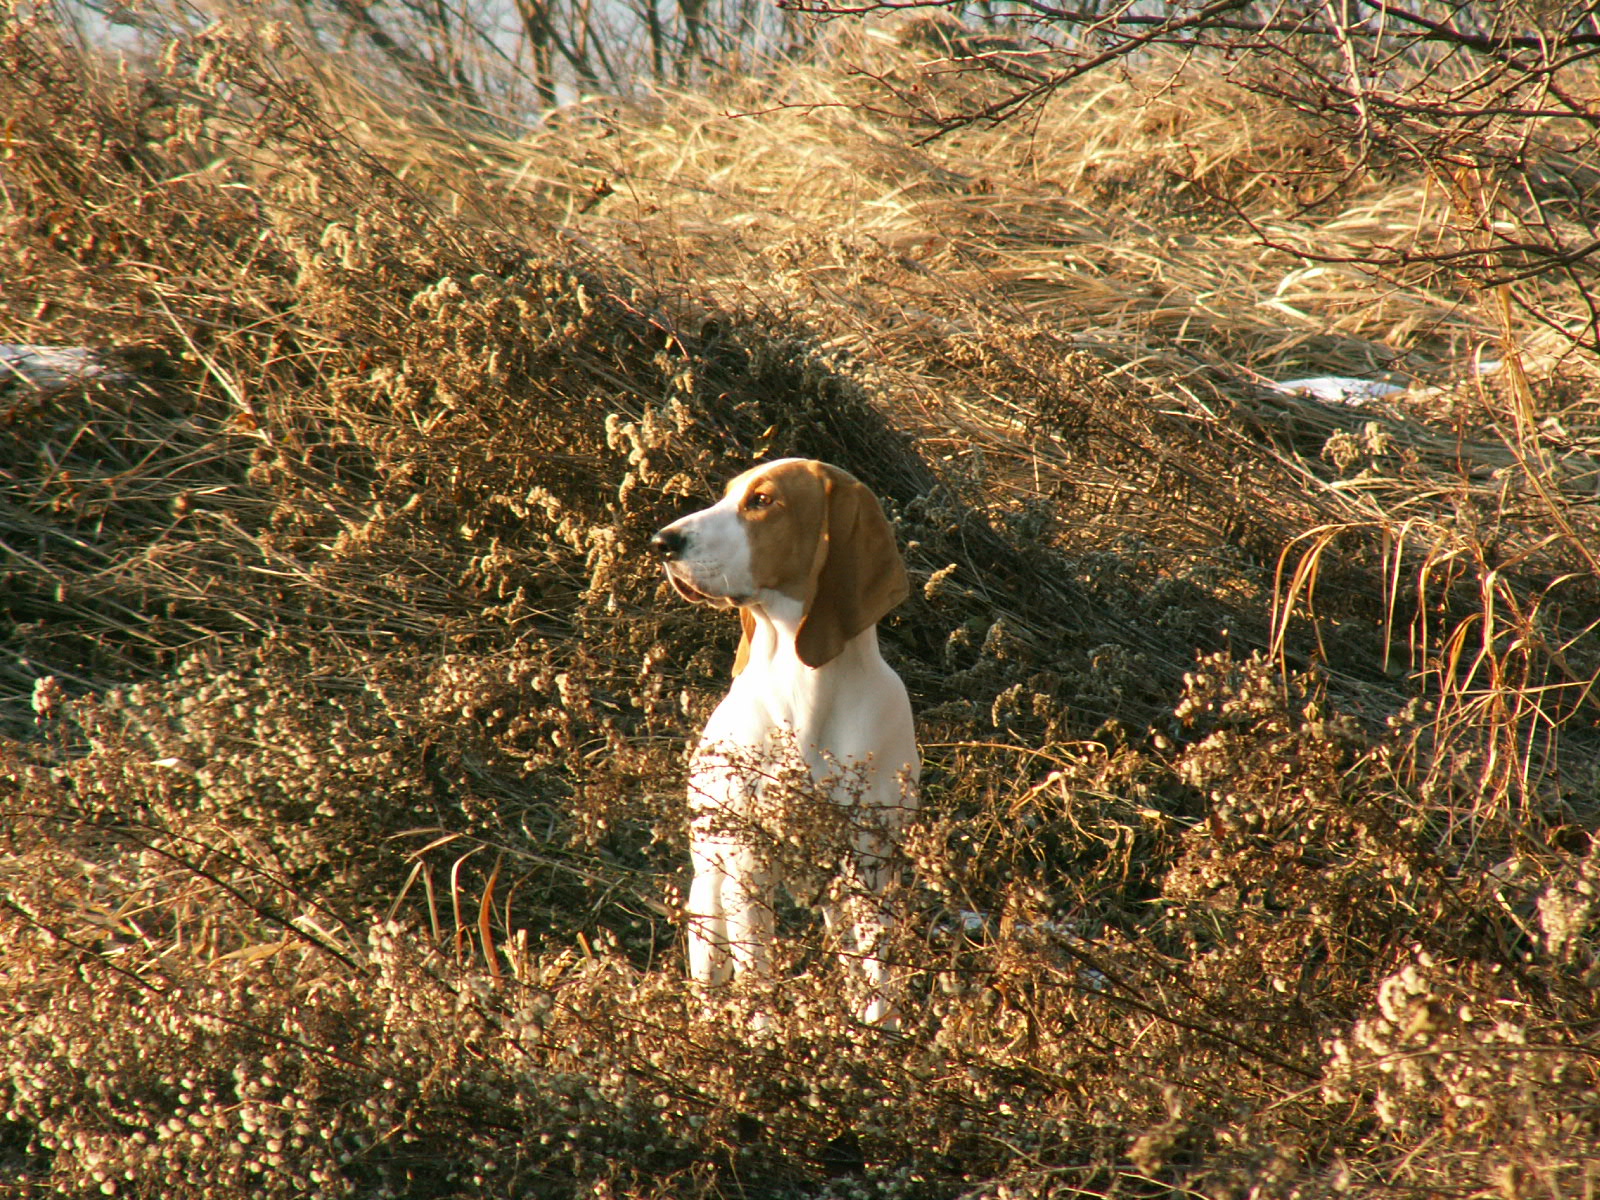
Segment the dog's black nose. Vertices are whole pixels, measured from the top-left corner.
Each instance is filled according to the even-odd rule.
[[[680,556],[688,540],[684,533],[668,528],[657,532],[651,540],[650,545],[655,554],[664,561],[673,561]]]

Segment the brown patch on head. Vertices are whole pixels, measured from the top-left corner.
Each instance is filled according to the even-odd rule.
[[[750,546],[752,576],[756,587],[780,591],[804,602],[809,600],[825,546],[829,483],[824,464],[806,460],[787,460],[746,471],[730,483],[726,494],[737,498],[738,509]]]
[[[838,655],[846,642],[882,618],[909,594],[907,576],[890,527],[875,496],[853,476],[839,468],[812,460],[789,460],[748,471],[730,483],[727,494],[736,498],[750,542],[752,569],[756,586],[782,591],[806,605],[796,640],[797,654],[806,665],[817,668]],[[748,621],[734,672],[738,674],[748,656]]]

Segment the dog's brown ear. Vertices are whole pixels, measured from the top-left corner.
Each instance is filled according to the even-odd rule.
[[[803,663],[815,669],[838,656],[846,642],[874,624],[909,595],[908,575],[895,543],[893,532],[875,495],[854,477],[838,468],[822,464],[827,500],[826,513],[821,534],[826,544],[809,603],[796,635],[796,652]]]
[[[736,678],[743,670],[749,661],[751,636],[755,626],[755,620],[748,608],[740,607],[739,612],[741,627],[741,634],[731,675]]]

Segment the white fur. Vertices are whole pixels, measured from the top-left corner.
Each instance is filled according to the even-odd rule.
[[[845,861],[816,861],[816,872],[833,877],[822,909],[847,961],[866,986],[860,1012],[867,1021],[892,1025],[895,1019],[887,968],[879,952],[890,918],[877,898],[886,881],[889,843],[916,805],[920,766],[910,705],[903,683],[879,654],[876,625],[847,640],[840,655],[812,669],[796,655],[795,635],[805,614],[800,602],[781,592],[757,588],[736,495],[664,529],[686,536],[681,556],[668,564],[668,572],[713,604],[745,607],[754,619],[746,664],[709,720],[692,758],[689,789],[694,877],[688,903],[688,946],[691,977],[706,985],[721,984],[742,973],[768,973],[773,930],[770,890],[779,880],[764,846],[783,836],[785,809],[804,793],[821,794],[850,824]]]

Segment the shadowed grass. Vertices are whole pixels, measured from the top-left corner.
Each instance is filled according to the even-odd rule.
[[[344,63],[298,48],[250,14],[236,14],[120,75],[71,49],[42,17],[0,32],[6,139],[0,343],[108,347],[127,373],[49,392],[0,382],[4,712],[0,1179],[17,1190],[146,1195],[1137,1195],[1568,1194],[1592,1175],[1596,740],[1595,373],[1443,273],[1385,280],[1260,245],[1342,247],[1470,237],[1436,183],[1372,168],[1310,207],[1295,190],[1313,128],[1188,61],[1081,84],[1034,120],[917,145],[885,85],[960,92],[988,85],[893,31],[841,32],[835,56],[696,93],[571,106],[517,137],[413,110]],[[860,1028],[817,920],[786,905],[773,984],[704,1001],[683,983],[677,917],[686,869],[682,751],[724,686],[734,638],[727,621],[671,601],[643,550],[650,533],[756,458],[792,452],[840,462],[883,497],[918,587],[883,635],[914,696],[926,761],[926,809],[906,838],[892,958],[908,982],[903,1034]],[[1412,386],[1359,408],[1268,390],[1262,380],[1385,371]],[[814,876],[820,839],[772,849]],[[1475,354],[1517,364],[1480,375]]]

